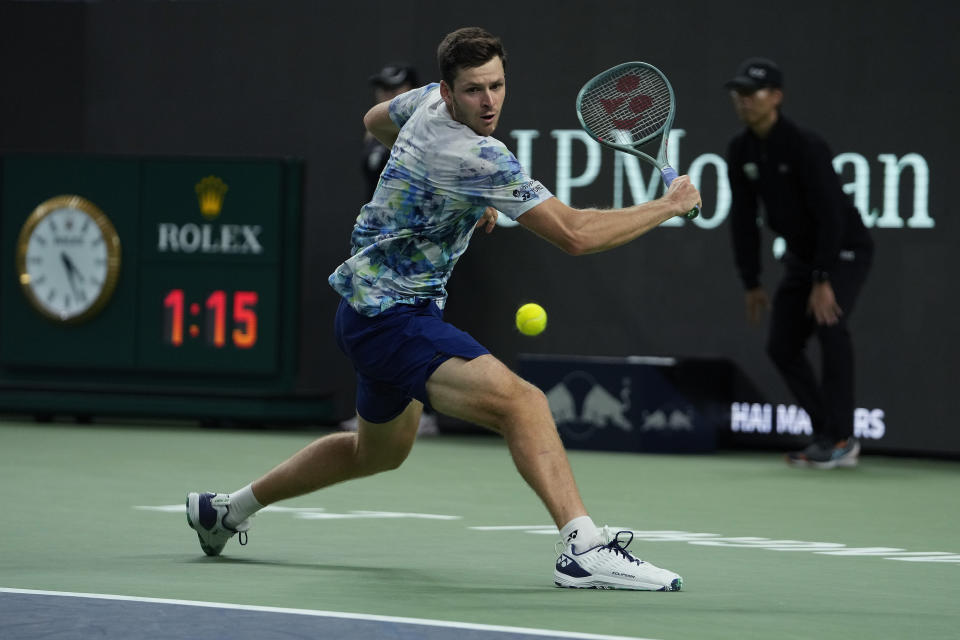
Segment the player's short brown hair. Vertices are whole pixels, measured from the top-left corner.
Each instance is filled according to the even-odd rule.
[[[465,27],[447,34],[438,46],[437,55],[438,63],[441,79],[445,81],[448,86],[453,87],[455,77],[459,70],[465,68],[475,68],[483,65],[498,55],[506,66],[506,53],[500,40],[482,28],[476,27]]]

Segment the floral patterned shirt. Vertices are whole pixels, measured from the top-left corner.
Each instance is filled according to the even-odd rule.
[[[538,181],[531,180],[507,147],[495,138],[477,135],[473,130],[451,118],[436,83],[399,95],[390,102],[389,116],[401,129],[371,201],[360,209],[351,238],[351,256],[330,275],[328,283],[360,313],[371,317],[397,304],[416,304],[432,299],[443,309],[447,294],[446,284],[458,259],[462,255],[485,208],[490,205],[513,220],[553,195]]]

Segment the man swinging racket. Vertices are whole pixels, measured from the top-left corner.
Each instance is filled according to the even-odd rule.
[[[353,230],[351,255],[328,279],[342,299],[334,321],[337,343],[354,364],[357,377],[358,431],[333,433],[318,439],[257,480],[233,493],[189,493],[187,515],[207,555],[218,555],[232,535],[249,530],[248,518],[262,507],[347,480],[397,468],[412,450],[423,406],[491,429],[503,435],[518,471],[542,501],[560,532],[562,545],[554,570],[554,584],[562,587],[678,591],[684,583],[680,575],[636,558],[627,549],[633,533],[596,527],[583,504],[544,393],[515,374],[472,337],[442,320],[447,280],[477,226],[493,229],[492,207],[573,256],[603,251],[628,243],[672,217],[683,215],[700,204],[700,194],[685,175],[676,179],[661,199],[621,209],[574,209],[557,200],[540,182],[530,179],[506,146],[492,137],[504,103],[506,54],[499,39],[479,28],[462,28],[447,35],[437,49],[442,82],[417,88],[371,108],[364,118],[365,127],[392,151],[372,200],[362,208]]]

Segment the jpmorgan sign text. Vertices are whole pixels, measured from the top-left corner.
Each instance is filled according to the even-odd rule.
[[[880,152],[876,159],[880,166],[874,165],[863,155],[846,151],[833,158],[833,167],[840,175],[844,191],[850,195],[868,227],[895,229],[899,228],[930,229],[935,228],[935,220],[929,209],[929,167],[924,157],[917,153],[897,154]],[[554,193],[562,202],[571,203],[574,189],[592,186],[600,175],[604,155],[600,145],[580,129],[559,129],[550,131],[556,147]],[[716,180],[716,193],[703,198],[708,204],[701,216],[690,221],[683,218],[673,218],[661,226],[683,226],[688,223],[704,229],[712,229],[721,225],[729,214],[731,199],[726,162],[721,154],[706,153],[696,157],[680,172],[688,174],[699,189],[711,171]],[[614,152],[611,206],[616,208],[655,199],[662,187],[659,173],[635,157],[621,152]],[[516,129],[509,134],[515,141],[516,155],[521,164],[532,177],[537,177],[538,167],[535,161],[534,141],[542,136],[537,129]],[[668,161],[673,167],[681,168],[681,143],[686,133],[682,128],[670,131],[668,146]],[[908,176],[912,177],[913,195],[909,209],[901,211],[901,191]],[[879,206],[871,206],[871,182],[879,169],[882,186]],[[574,156],[586,158],[574,170]],[[512,227],[501,215],[501,223]]]

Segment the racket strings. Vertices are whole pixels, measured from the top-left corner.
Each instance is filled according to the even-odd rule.
[[[581,114],[584,124],[597,138],[623,144],[640,144],[660,131],[668,120],[671,110],[671,92],[667,83],[661,75],[652,69],[644,67],[628,67],[601,78],[584,92],[581,103]]]

